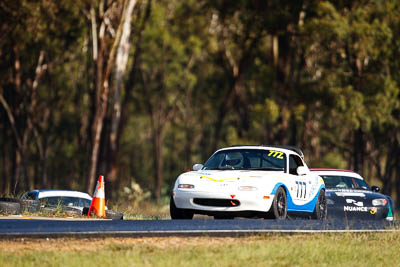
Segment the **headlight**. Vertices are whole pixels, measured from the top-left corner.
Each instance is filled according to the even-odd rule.
[[[187,189],[193,189],[194,187],[194,185],[190,184],[180,184],[179,183],[178,188]]]
[[[238,190],[243,191],[256,191],[257,189],[257,187],[251,186],[239,186]]]
[[[387,200],[384,198],[380,198],[382,199],[376,199],[372,200],[372,205],[375,206],[385,206],[387,204]]]

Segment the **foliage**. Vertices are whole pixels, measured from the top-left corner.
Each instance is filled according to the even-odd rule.
[[[114,0],[78,1],[63,0],[56,3],[45,1],[10,0],[0,2],[0,191],[2,195],[19,194],[33,188],[60,188],[90,191],[90,170],[93,163],[96,175],[105,174],[107,183],[107,198],[114,203],[130,202],[135,208],[151,194],[162,202],[169,197],[175,178],[194,164],[204,162],[216,148],[238,144],[291,144],[302,148],[309,166],[354,169],[370,181],[379,181],[385,193],[393,195],[400,207],[400,74],[400,4],[396,0],[314,1],[163,1],[138,0],[133,10],[128,63],[119,87],[115,86],[116,62],[113,55],[127,1]],[[107,86],[110,90],[104,99],[101,94]],[[97,116],[105,106],[104,118]],[[98,154],[94,149],[96,142],[100,144]],[[94,129],[102,129],[97,138]]]
[[[152,194],[148,191],[144,191],[139,184],[135,182],[136,181],[132,179],[130,185],[131,186],[125,186],[123,189],[123,193],[120,194],[122,203],[123,202],[128,202],[127,204],[134,209],[138,208],[138,207],[143,201],[148,199],[151,195]]]

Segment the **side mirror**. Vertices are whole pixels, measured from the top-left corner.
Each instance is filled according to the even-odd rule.
[[[303,176],[301,175],[305,175],[307,174],[307,170],[305,166],[299,166],[297,169],[297,174]]]
[[[194,170],[192,171],[197,171],[202,169],[203,168],[203,164],[194,164],[192,168]]]
[[[379,192],[380,191],[380,187],[375,185],[374,184],[371,188],[371,191],[375,192]]]

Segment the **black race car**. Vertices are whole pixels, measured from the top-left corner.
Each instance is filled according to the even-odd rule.
[[[323,178],[326,188],[326,195],[328,207],[327,211],[329,219],[330,218],[361,219],[370,220],[384,219],[388,221],[394,221],[394,202],[390,196],[379,193],[380,189],[378,186],[372,186],[371,189],[364,179],[358,174],[350,170],[332,169],[310,169],[312,172],[317,174]]]

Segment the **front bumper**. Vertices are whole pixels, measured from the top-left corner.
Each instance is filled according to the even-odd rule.
[[[237,191],[226,193],[228,192],[206,192],[202,191],[180,190],[178,189],[173,192],[173,197],[176,207],[182,209],[187,209],[192,210],[196,213],[207,214],[207,212],[216,213],[253,211],[260,212],[268,212],[272,204],[274,195],[268,195],[268,196],[257,191]],[[222,200],[214,203],[229,203],[231,199],[234,204],[230,206],[212,206],[212,200]],[[200,203],[204,203],[204,205],[197,204],[194,202]],[[197,201],[200,199],[206,201]]]
[[[337,218],[341,218],[349,220],[382,220],[384,219],[389,221],[393,219],[393,217],[387,217],[389,211],[388,207],[367,207],[369,206],[363,207],[346,207],[342,206],[328,205],[327,213],[328,217]]]

